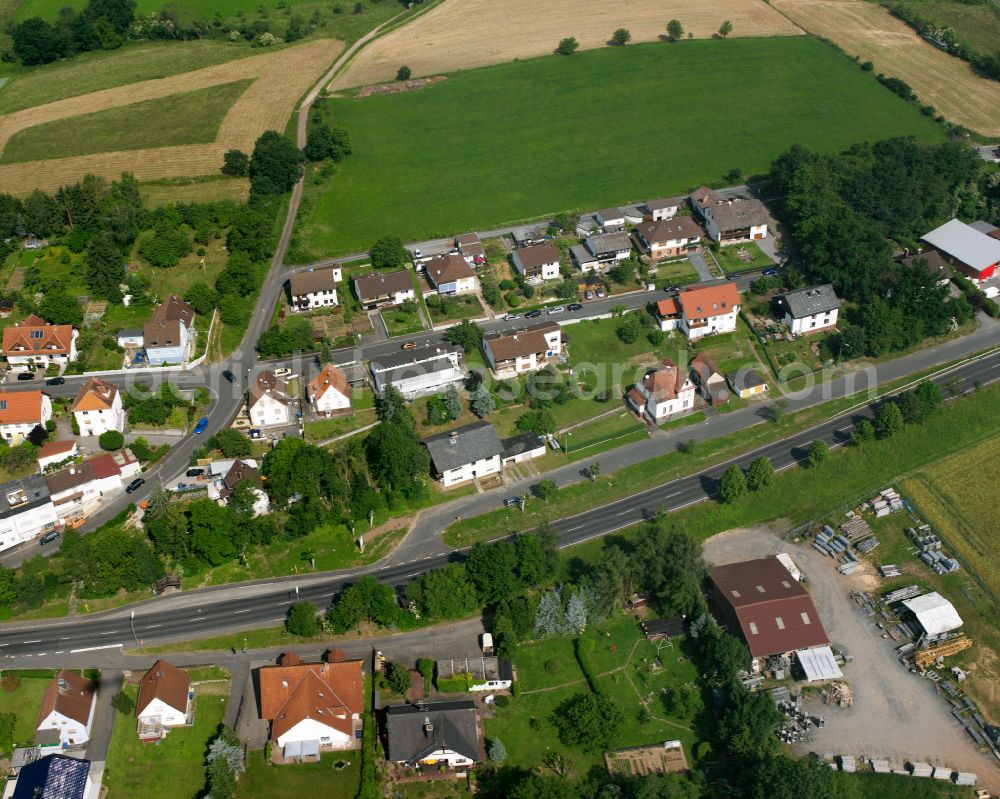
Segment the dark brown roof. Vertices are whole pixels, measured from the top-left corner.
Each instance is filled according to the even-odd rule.
[[[711,578],[721,601],[727,604],[737,619],[743,636],[753,656],[767,656],[830,643],[811,598],[799,582],[795,580],[781,562],[772,557],[718,566],[711,571]]]
[[[544,264],[551,263],[560,261],[560,254],[558,248],[549,243],[544,243],[533,245],[515,250],[511,256],[515,255],[518,261],[525,270],[536,269]]]
[[[90,462],[86,462],[49,474],[44,478],[49,489],[50,495],[56,495],[83,485],[95,479]]]
[[[496,362],[504,361],[537,353],[545,353],[549,348],[544,334],[559,330],[559,325],[552,323],[540,323],[518,331],[489,334],[483,337],[484,346],[488,346]]]
[[[462,256],[451,253],[446,255],[436,257],[427,262],[425,266],[426,272],[432,284],[436,287],[442,284],[453,282],[463,278],[474,277],[475,273]]]
[[[647,243],[665,242],[672,240],[698,238],[702,236],[702,231],[698,224],[689,216],[682,216],[673,218],[643,223],[636,226],[636,230]]]
[[[718,375],[721,379],[723,377],[717,368],[713,360],[706,353],[699,353],[690,361],[690,366],[693,371],[698,374],[699,378],[703,383],[709,379],[714,375]]]
[[[170,295],[166,300],[162,302],[155,308],[151,319],[154,321],[182,321],[186,327],[190,327],[192,321],[195,315],[195,311],[191,305],[179,299],[178,295]]]
[[[259,471],[242,460],[236,460],[223,478],[224,489],[220,493],[223,497],[227,497],[238,484],[245,482],[250,481],[254,487],[261,488],[263,485],[261,476]]]
[[[335,272],[334,268],[326,268],[295,272],[289,278],[291,296],[299,296],[336,289]]]
[[[64,716],[86,725],[90,717],[90,712],[96,687],[94,683],[71,671],[64,669],[59,671],[53,679],[45,688],[35,728],[54,710]]]
[[[951,268],[944,260],[938,251],[933,249],[926,250],[928,251],[901,258],[897,262],[902,266],[908,268],[915,268],[917,264],[921,264],[925,266],[928,272],[937,277],[942,278],[949,278],[951,274]]]
[[[456,236],[455,243],[462,253],[467,256],[478,257],[485,257],[485,251],[477,233],[469,233]]]
[[[181,342],[181,320],[152,319],[143,326],[144,346],[147,348],[152,347],[179,346]]]
[[[356,291],[362,301],[400,292],[413,291],[413,285],[409,272],[405,270],[400,270],[386,273],[373,273],[356,276],[354,280]]]
[[[285,380],[278,378],[273,371],[268,370],[260,373],[257,378],[256,382],[252,384],[248,392],[249,398],[247,407],[252,408],[266,395],[279,402],[286,405],[290,404],[290,399],[287,395],[287,384]]]
[[[710,206],[708,210],[715,221],[719,229],[723,232],[767,224],[768,216],[765,207],[759,200],[751,199],[727,202]]]
[[[188,694],[190,686],[190,679],[187,673],[170,664],[164,660],[160,659],[148,670],[141,680],[135,709],[137,716],[155,699],[159,699],[170,707],[180,712],[184,712],[187,708]]]

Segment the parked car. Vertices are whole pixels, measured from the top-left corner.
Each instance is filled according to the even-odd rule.
[[[60,533],[56,531],[52,531],[43,536],[40,540],[40,545],[46,545],[54,542],[60,538]]]
[[[604,298],[606,295],[605,288],[601,287],[596,290],[596,294],[598,298]]]
[[[556,306],[548,309],[547,314],[550,315],[555,315],[563,313],[565,309],[563,306]]]
[[[525,318],[537,318],[542,315],[542,311],[537,309],[528,312],[525,314]]]
[[[574,312],[582,310],[583,306],[579,303],[572,303],[567,306],[567,310],[570,312]]]
[[[251,439],[259,439],[263,437],[263,432],[259,429],[249,429],[249,435]]]
[[[65,384],[65,378],[61,376],[57,376],[46,379],[46,385],[52,386],[56,386]]]
[[[511,496],[504,499],[504,507],[510,507],[519,506],[522,500],[521,496],[514,495],[516,496]]]
[[[664,291],[667,293],[673,293],[678,292],[680,287],[676,284],[672,284],[664,287]]]
[[[146,481],[142,478],[135,478],[126,488],[126,493],[133,493],[143,486]]]
[[[235,382],[235,376],[232,371],[228,370],[228,369],[223,371],[222,375],[228,382],[233,383]]]
[[[176,489],[174,489],[178,492],[183,492],[189,487],[187,483],[181,482],[176,485]]]
[[[494,654],[494,648],[493,637],[491,633],[483,633],[481,637],[481,646],[483,654],[488,656]]]
[[[292,373],[292,369],[285,367],[281,367],[274,370],[275,376],[279,378],[287,378],[291,377]]]
[[[29,381],[35,379],[35,373],[29,371],[27,372],[20,372],[16,378],[20,381]]]
[[[515,320],[519,318],[518,314],[510,313],[508,313],[503,317],[504,321],[510,321]]]
[[[412,341],[406,341],[402,346],[402,350],[407,351],[412,350],[416,350],[417,346],[416,342]]]
[[[772,276],[776,276],[779,274],[779,270],[776,268],[771,268],[763,270],[762,275],[768,277]]]
[[[194,434],[200,434],[204,432],[208,425],[209,421],[207,417],[203,417],[197,424],[194,429]]]
[[[414,248],[413,253],[413,257],[416,258],[420,258],[422,257],[422,253],[420,249],[416,248]]]
[[[594,292],[590,290],[586,290],[585,293],[585,300],[592,300],[594,297]]]
[[[204,475],[205,471],[203,468],[197,467],[192,467],[187,470],[185,474],[186,477],[200,477]]]

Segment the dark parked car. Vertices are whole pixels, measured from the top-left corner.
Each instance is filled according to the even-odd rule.
[[[194,467],[187,470],[185,474],[188,477],[199,477],[204,475],[205,471],[203,468],[198,467]]]
[[[542,315],[542,311],[537,309],[525,313],[525,318],[537,318]]]
[[[34,372],[22,372],[18,374],[17,379],[20,381],[27,381],[34,380],[35,376]]]
[[[126,488],[126,493],[132,493],[136,491],[144,485],[146,481],[142,478],[135,478]]]
[[[224,370],[222,375],[227,381],[231,383],[235,382],[235,377],[231,370]]]
[[[762,273],[763,276],[776,276],[779,274],[779,270],[775,268],[768,268],[770,269],[765,269]]]
[[[65,384],[65,379],[61,376],[56,376],[50,378],[46,380],[46,385],[52,386],[56,386]]]
[[[504,507],[512,507],[521,505],[522,498],[519,496],[513,496],[505,498],[504,503]]]
[[[41,538],[40,543],[41,545],[45,545],[57,541],[60,537],[60,533],[56,531],[51,531],[53,532],[48,533]]]
[[[582,304],[578,303],[572,303],[567,306],[567,310],[570,312],[574,312],[582,310]]]

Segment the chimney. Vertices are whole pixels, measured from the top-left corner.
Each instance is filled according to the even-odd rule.
[[[425,735],[430,735],[433,731],[433,725],[430,720],[428,716],[424,716],[423,728]]]
[[[64,690],[68,687],[67,684],[66,680],[63,678],[59,678],[57,682],[58,686],[60,690]]]

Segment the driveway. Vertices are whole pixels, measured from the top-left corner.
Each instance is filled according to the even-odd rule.
[[[695,268],[700,282],[712,281],[717,279],[717,276],[713,275],[708,266],[703,256],[700,252],[691,252],[688,256],[689,263]]]
[[[722,564],[788,552],[808,580],[808,588],[832,643],[843,646],[855,659],[844,667],[845,680],[854,689],[854,708],[842,709],[812,699],[806,702],[808,712],[825,717],[826,726],[811,733],[814,741],[807,747],[823,755],[845,754],[890,759],[898,768],[911,759],[977,773],[980,784],[995,790],[1000,787],[1000,771],[994,758],[978,751],[963,729],[950,714],[948,704],[936,694],[932,683],[909,672],[896,658],[892,641],[882,640],[881,633],[849,598],[848,591],[869,589],[876,578],[868,568],[846,578],[836,572],[833,561],[807,546],[786,544],[771,530],[755,528],[719,534],[706,541],[705,556],[710,563]]]
[[[113,728],[116,718],[116,712],[111,706],[111,698],[123,689],[123,672],[119,670],[103,670],[100,679],[96,707],[86,754],[87,758],[92,761],[102,761],[106,760]],[[122,723],[131,724],[131,717],[122,718]]]

